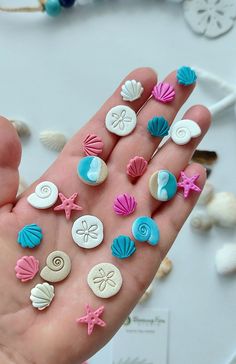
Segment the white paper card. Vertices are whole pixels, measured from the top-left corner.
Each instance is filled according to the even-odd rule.
[[[136,308],[130,315],[122,327],[113,339],[113,364],[167,364],[168,346],[168,310],[148,309]]]

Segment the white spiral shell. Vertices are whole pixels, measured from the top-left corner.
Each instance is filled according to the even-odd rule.
[[[179,145],[183,145],[188,143],[191,139],[191,138],[195,138],[201,135],[201,130],[199,126],[195,121],[187,119],[185,119],[177,122],[171,127],[170,134],[171,139],[177,144]]]
[[[41,209],[46,209],[54,205],[57,200],[58,196],[58,190],[57,186],[53,183],[49,181],[44,181],[42,182],[36,186],[35,191],[35,192],[28,196],[27,200],[29,204],[36,208]]]
[[[54,151],[60,152],[64,147],[67,141],[65,135],[57,131],[45,130],[40,133],[39,138],[42,144],[46,147],[51,150],[56,150]]]
[[[33,307],[37,308],[39,310],[43,310],[50,305],[54,297],[54,287],[46,282],[42,283],[44,284],[37,284],[31,291],[30,299],[32,302]]]
[[[46,266],[41,270],[40,276],[45,280],[49,282],[58,282],[64,280],[69,274],[71,270],[71,260],[70,258],[65,252],[61,251],[54,251],[48,255],[46,262]]]

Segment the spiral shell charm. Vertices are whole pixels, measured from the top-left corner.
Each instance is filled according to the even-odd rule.
[[[69,274],[71,270],[71,261],[69,256],[65,253],[61,251],[54,251],[48,255],[46,262],[46,265],[42,270],[40,274],[41,278],[49,282],[58,282],[64,280]]]
[[[44,181],[42,182],[36,186],[35,192],[28,196],[27,200],[30,205],[38,209],[46,209],[54,205],[57,200],[58,196],[58,190],[57,186],[53,183],[48,181]]]
[[[147,242],[151,245],[157,245],[157,242],[158,244],[160,238],[160,234],[159,229],[155,221],[151,218],[147,216],[141,216],[134,221],[132,227],[132,233],[135,239],[141,242]]]
[[[177,144],[179,145],[183,145],[188,143],[192,138],[195,138],[201,135],[201,130],[199,126],[195,121],[186,119],[185,120],[181,120],[177,122],[171,127],[170,134],[171,139]]]

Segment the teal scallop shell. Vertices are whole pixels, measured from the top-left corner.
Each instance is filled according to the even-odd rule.
[[[130,237],[123,235],[121,235],[116,238],[113,241],[112,246],[111,244],[112,255],[120,259],[124,259],[130,257],[136,250],[135,244],[130,238]]]
[[[196,82],[197,76],[194,70],[187,66],[181,66],[177,71],[177,77],[178,83],[182,85],[187,86],[194,84]]]
[[[160,116],[161,117],[155,116],[155,117],[148,121],[147,129],[152,136],[157,137],[163,137],[167,135],[168,135],[169,130],[169,126],[167,121],[164,117]]]
[[[43,237],[42,230],[39,226],[35,224],[30,224],[32,225],[27,225],[23,227],[23,229],[19,231],[18,236],[18,243],[24,248],[33,248],[39,245]]]

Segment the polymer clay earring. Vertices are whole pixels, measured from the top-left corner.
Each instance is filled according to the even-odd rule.
[[[175,196],[177,189],[177,183],[176,178],[172,173],[167,170],[161,170],[156,172],[150,177],[149,182],[149,190],[153,198],[157,200],[165,202],[171,199]]]
[[[125,136],[131,133],[134,129],[136,127],[137,119],[136,113],[130,107],[123,105],[119,105],[114,107],[108,112],[106,116],[105,123],[107,130],[119,136]]]
[[[39,270],[39,261],[33,256],[23,256],[22,258],[18,259],[18,260],[15,267],[16,277],[22,282],[26,282],[33,279],[35,277]]]
[[[195,138],[201,135],[201,130],[199,126],[195,121],[187,119],[185,119],[177,122],[173,124],[170,130],[170,136],[171,138],[176,144],[181,145],[187,144],[192,138]]]
[[[122,86],[121,95],[124,101],[127,101],[132,102],[140,98],[142,94],[144,89],[143,89],[142,85],[139,81],[133,80],[127,80]]]
[[[124,259],[129,257],[135,253],[136,249],[134,241],[131,240],[129,236],[121,235],[119,236],[113,240],[113,242],[111,246],[112,255],[120,259]]]
[[[41,284],[37,284],[31,291],[30,299],[32,302],[32,306],[38,309],[39,310],[43,310],[48,307],[51,303],[54,297],[54,286],[50,285],[46,282],[45,282]]]
[[[57,200],[58,196],[58,190],[57,186],[53,183],[49,181],[43,181],[36,186],[35,191],[35,192],[28,196],[27,200],[30,205],[38,209],[46,209],[54,205]]]
[[[96,186],[102,184],[106,179],[108,175],[108,171],[106,163],[100,158],[96,156],[86,156],[80,160],[78,165],[77,172],[80,179],[85,183],[92,186]]]
[[[127,166],[126,171],[127,175],[133,178],[136,178],[142,176],[145,172],[147,168],[148,162],[142,157],[136,156],[130,160]]]
[[[38,225],[34,224],[29,224],[31,225],[26,225],[19,231],[17,241],[21,246],[23,248],[31,248],[31,249],[36,247],[40,244],[43,237],[42,230]]]
[[[94,329],[94,326],[97,325],[105,328],[106,324],[100,317],[103,314],[104,310],[104,306],[102,306],[95,310],[92,310],[92,309],[88,303],[86,306],[86,315],[77,319],[76,320],[77,323],[84,323],[88,325],[88,327],[87,331],[89,336],[91,335]],[[82,363],[85,364],[87,363]]]
[[[70,258],[65,252],[59,251],[54,251],[48,255],[46,262],[46,266],[41,270],[40,275],[45,281],[52,282],[59,282],[65,279],[69,274],[71,270],[71,262]]]
[[[132,233],[135,239],[141,242],[146,242],[154,246],[158,244],[160,237],[159,229],[155,221],[151,218],[147,216],[142,216],[140,217],[139,217],[133,222],[132,227]]]
[[[173,86],[168,83],[160,82],[154,88],[152,92],[152,94],[156,101],[158,101],[164,103],[168,103],[172,101],[175,97],[175,91]]]
[[[158,137],[163,138],[163,137],[168,135],[169,129],[169,125],[167,121],[164,117],[160,116],[156,116],[149,120],[148,122],[147,129],[150,134],[154,137]]]
[[[103,224],[96,216],[88,215],[84,215],[77,219],[74,223],[72,227],[72,237],[75,243],[79,246],[83,248],[88,249],[94,248],[101,244],[103,240]]]

